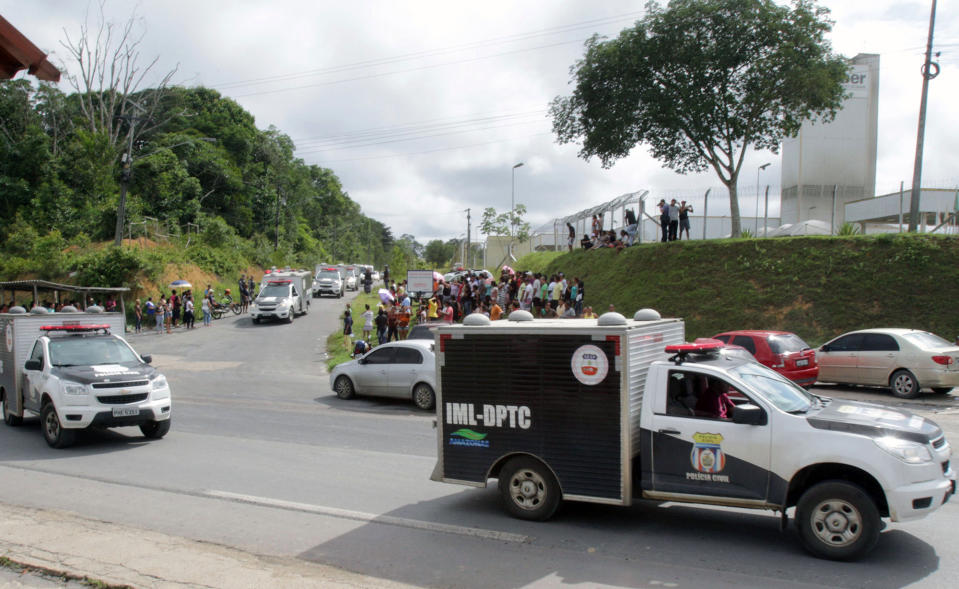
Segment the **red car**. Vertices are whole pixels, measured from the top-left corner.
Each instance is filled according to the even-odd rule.
[[[800,385],[808,388],[816,382],[819,371],[815,352],[798,336],[789,332],[761,330],[741,330],[721,333],[712,337],[726,343],[740,346],[751,352],[758,362],[776,371]]]

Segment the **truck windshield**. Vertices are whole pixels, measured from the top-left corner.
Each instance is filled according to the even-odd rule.
[[[140,360],[130,348],[121,341],[113,337],[88,338],[84,337],[67,337],[65,338],[51,340],[49,346],[51,364],[56,367],[71,366],[87,366],[105,364],[117,364],[134,363],[139,364]]]
[[[749,362],[730,370],[733,373],[780,410],[791,413],[803,413],[815,404],[814,397],[802,388],[778,373],[757,363]]]
[[[339,280],[339,273],[334,271],[323,271],[319,273],[318,278],[323,279],[334,279]]]
[[[281,298],[290,296],[290,285],[268,285],[262,289],[259,296],[264,297],[279,297]]]

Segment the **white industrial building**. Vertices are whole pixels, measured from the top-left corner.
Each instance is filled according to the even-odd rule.
[[[859,54],[851,60],[850,74],[844,86],[848,96],[833,121],[827,124],[804,122],[798,135],[784,140],[782,149],[781,202],[780,214],[783,224],[794,224],[813,219],[823,221],[838,229],[845,220],[845,203],[875,196],[878,123],[879,71],[880,57],[875,54]]]

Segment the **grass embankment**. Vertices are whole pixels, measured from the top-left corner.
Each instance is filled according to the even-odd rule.
[[[732,329],[777,329],[795,332],[815,346],[845,331],[871,327],[906,327],[928,330],[950,340],[959,335],[959,313],[951,291],[959,282],[959,238],[942,236],[892,234],[873,236],[829,237],[801,237],[774,239],[739,239],[642,244],[618,253],[608,250],[538,253],[522,258],[513,267],[552,274],[561,271],[570,279],[578,275],[585,281],[586,300],[600,315],[611,304],[628,317],[639,308],[652,307],[665,316],[685,318],[688,340]]]
[[[361,292],[353,301],[349,301],[352,310],[354,339],[350,340],[342,334],[343,316],[347,300],[338,307],[337,315],[339,322],[337,330],[330,334],[327,339],[327,369],[331,370],[337,365],[350,360],[354,341],[362,336],[363,320],[361,316],[365,309],[365,305],[369,304],[371,309],[376,309],[380,302],[378,295],[374,293],[368,294]]]

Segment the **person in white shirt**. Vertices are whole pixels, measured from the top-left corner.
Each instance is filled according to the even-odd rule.
[[[363,333],[363,340],[369,342],[371,333],[373,328],[374,315],[369,304],[365,304],[365,312],[361,314],[364,320],[364,324],[362,329]]]

